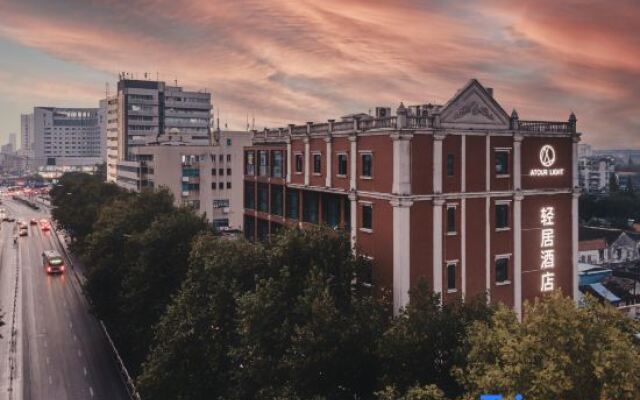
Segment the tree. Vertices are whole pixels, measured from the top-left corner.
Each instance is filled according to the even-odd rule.
[[[240,340],[237,347],[231,350],[235,365],[242,365],[233,371],[237,389],[237,398],[269,398],[289,387],[302,398],[324,397],[331,398],[352,398],[370,394],[375,386],[376,368],[373,345],[381,333],[383,325],[382,307],[373,300],[369,291],[363,290],[361,281],[353,277],[362,276],[365,266],[364,260],[354,257],[348,238],[324,227],[303,230],[288,230],[273,240],[267,250],[274,275],[259,280],[255,291],[245,293],[238,301],[238,332]]]
[[[452,397],[461,395],[463,390],[453,374],[453,368],[463,366],[467,349],[465,345],[468,328],[476,321],[487,322],[494,311],[486,303],[486,299],[481,297],[464,302],[459,298],[441,306],[440,295],[429,291],[426,284],[422,281],[412,290],[409,305],[396,317],[378,345],[382,365],[384,366],[381,378],[381,387],[391,386],[403,392],[416,385],[421,386],[431,384],[439,388]]]
[[[122,287],[118,295],[119,308],[112,324],[113,335],[130,369],[130,373],[135,374],[146,357],[153,337],[153,328],[160,318],[171,298],[179,288],[187,272],[191,243],[197,235],[206,232],[207,224],[203,217],[197,216],[191,209],[181,208],[166,214],[161,214],[145,231],[131,235],[132,248],[138,249],[136,259],[129,268],[123,271]]]
[[[126,273],[138,259],[140,249],[134,235],[144,231],[157,219],[174,211],[173,197],[168,190],[160,190],[155,192],[149,191],[116,199],[101,208],[92,232],[87,236],[82,259],[87,269],[87,281],[85,287],[89,296],[92,301],[92,305],[99,318],[109,321],[115,320],[121,305],[119,296]]]
[[[142,373],[136,380],[143,398],[161,399],[228,399],[234,388],[231,382],[231,371],[239,366],[234,365],[228,353],[238,340],[236,325],[237,311],[237,298],[243,293],[254,288],[256,279],[267,271],[266,255],[262,246],[255,246],[243,240],[232,241],[210,235],[197,238],[193,246],[190,264],[186,279],[155,328],[154,346],[143,367]]]
[[[638,324],[610,306],[588,299],[584,308],[578,308],[573,301],[557,292],[531,304],[525,304],[523,319],[520,323],[513,312],[502,305],[488,322],[476,321],[471,329],[469,338],[470,348],[467,358],[467,366],[457,371],[459,378],[468,391],[466,399],[476,398],[482,393],[502,393],[509,397],[521,392],[525,398],[544,399],[635,399],[640,391],[640,351],[632,336],[638,329]]]
[[[82,244],[87,235],[91,233],[94,225],[98,218],[101,207],[108,203],[113,199],[125,196],[125,192],[113,183],[103,183],[94,176],[89,174],[73,172],[75,173],[65,173],[61,178],[58,185],[54,186],[50,193],[53,208],[51,214],[61,228],[65,230],[76,243],[73,250],[77,251],[81,250]]]
[[[408,389],[405,394],[401,394],[393,387],[387,387],[382,391],[376,392],[376,396],[378,400],[446,400],[444,392],[434,385],[428,385],[424,386],[415,386]]]

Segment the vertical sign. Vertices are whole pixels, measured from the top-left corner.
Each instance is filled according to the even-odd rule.
[[[541,285],[541,291],[546,292],[553,291],[555,287],[555,274],[554,270],[555,266],[555,252],[554,248],[555,236],[555,212],[554,207],[543,207],[540,211],[540,220],[542,225],[540,246],[541,250],[540,255]]]

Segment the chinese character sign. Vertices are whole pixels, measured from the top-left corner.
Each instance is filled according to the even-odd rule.
[[[555,267],[555,252],[554,248],[555,238],[555,212],[554,207],[543,207],[540,211],[540,221],[542,226],[540,244],[540,270],[543,271],[541,275],[541,291],[544,292],[553,291],[555,287],[555,274],[553,270]]]

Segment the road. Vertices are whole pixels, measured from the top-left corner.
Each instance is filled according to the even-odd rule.
[[[17,247],[13,242],[15,223],[3,222],[0,231],[0,307],[4,315],[5,326],[0,327],[0,381],[0,400],[6,398],[10,400],[124,399],[128,398],[106,338],[97,320],[89,312],[89,307],[77,279],[66,260],[67,270],[64,274],[49,276],[43,271],[41,257],[43,250],[55,249],[64,254],[53,232],[43,232],[39,226],[29,226],[29,237],[19,237]],[[32,218],[49,218],[45,211],[35,211],[21,204],[5,199],[3,205],[9,214],[27,222]]]

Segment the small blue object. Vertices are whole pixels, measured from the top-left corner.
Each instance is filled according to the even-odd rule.
[[[523,395],[519,394],[516,394],[515,396],[515,400],[524,400],[524,399]]]
[[[503,396],[501,395],[491,394],[487,394],[485,395],[481,395],[480,400],[503,400]]]

